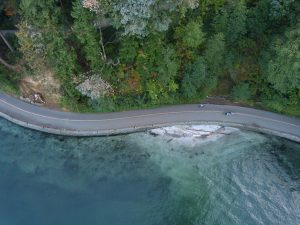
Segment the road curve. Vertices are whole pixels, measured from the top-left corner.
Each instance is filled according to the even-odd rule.
[[[153,109],[97,114],[84,114],[54,111],[27,103],[0,92],[0,116],[22,126],[50,133],[66,135],[83,136],[106,135],[116,134],[136,131],[154,127],[158,127],[177,124],[193,124],[206,123],[213,124],[217,123],[226,125],[243,127],[277,135],[291,139],[300,142],[300,120],[295,118],[285,116],[265,111],[242,107],[226,105],[217,105],[207,104],[202,108],[195,104],[170,106]],[[229,116],[223,114],[228,110],[234,113]]]

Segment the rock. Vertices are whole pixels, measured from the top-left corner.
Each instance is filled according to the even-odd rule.
[[[201,143],[209,141],[214,141],[226,135],[228,135],[234,132],[239,131],[239,129],[230,127],[226,127],[218,125],[179,125],[177,126],[173,126],[153,129],[148,132],[153,136],[160,137],[166,139],[167,143],[174,142],[183,144]]]

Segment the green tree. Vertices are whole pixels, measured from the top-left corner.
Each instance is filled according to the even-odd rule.
[[[205,40],[205,34],[202,30],[202,26],[203,26],[202,20],[198,19],[197,20],[188,22],[186,25],[182,25],[178,27],[175,31],[175,37],[181,44],[183,49],[187,47],[193,49],[194,49],[200,46]]]
[[[179,63],[176,52],[172,46],[170,45],[164,48],[161,53],[161,57],[157,62],[157,71],[159,75],[158,76],[157,80],[163,84],[168,84],[174,79],[177,74],[179,67]]]
[[[208,76],[207,68],[206,63],[203,57],[198,57],[198,58],[194,63],[190,64],[187,65],[184,71],[182,82],[181,91],[184,97],[189,98],[195,98],[201,89],[202,87],[206,85],[206,83]]]
[[[179,61],[175,50],[171,44],[167,45],[163,37],[154,35],[155,36],[149,36],[143,46],[137,58],[136,65],[137,69],[141,76],[145,80],[150,79],[154,79],[163,83],[163,85],[167,85],[170,81],[174,79],[176,75],[179,68]]]
[[[23,57],[31,68],[34,73],[39,73],[43,74],[48,69],[53,71],[60,82],[62,91],[65,95],[64,101],[76,106],[76,102],[79,98],[79,94],[75,89],[73,82],[73,78],[75,75],[77,68],[77,64],[76,62],[77,58],[74,49],[65,42],[69,37],[67,32],[62,29],[61,16],[59,7],[55,1],[45,0],[40,1],[22,0],[20,8],[21,20],[19,24],[19,28],[18,37],[20,45],[20,49],[23,54]]]
[[[251,99],[252,95],[252,91],[249,84],[247,83],[241,83],[237,85],[232,89],[232,94],[231,92],[232,97],[236,100],[243,101],[247,101]]]
[[[221,75],[224,70],[225,64],[224,66],[225,50],[225,46],[224,35],[221,33],[219,33],[212,36],[212,37],[208,39],[204,53],[204,58],[206,62],[208,70],[211,76],[217,77]]]
[[[273,85],[275,89],[282,93],[286,93],[294,89],[299,89],[300,85],[300,23],[295,27],[287,30],[282,38],[277,38],[272,42],[269,50],[265,57],[267,61],[267,65],[265,67],[265,73],[268,81]]]
[[[247,26],[248,33],[253,37],[261,39],[263,34],[267,34],[277,32],[282,25],[287,25],[287,22],[292,23],[297,20],[300,8],[300,4],[299,1],[291,0],[259,0],[253,7],[249,7],[248,11]]]
[[[90,11],[82,6],[82,0],[78,0],[74,2],[71,15],[74,19],[73,29],[77,39],[83,48],[87,61],[89,62],[92,69],[99,72],[103,69],[104,60],[104,56],[103,49],[101,49],[100,42],[101,40],[99,39],[100,35],[97,31],[96,27],[94,26],[95,16],[95,12]]]
[[[57,23],[61,17],[60,14],[60,10],[57,6],[53,0],[38,0],[40,1],[32,0],[21,0],[20,5],[20,13],[23,21],[27,21],[29,24],[33,24],[36,26],[40,25],[41,26],[49,20],[49,19]]]
[[[51,40],[53,28],[59,30],[58,22],[60,17],[59,14],[60,13],[59,8],[55,5],[53,1],[47,0],[36,1],[32,0],[21,0],[20,5],[20,13],[21,17],[20,21],[18,25],[19,31],[17,34],[20,46],[19,50],[23,53],[23,57],[29,66],[34,72],[39,73],[46,69],[46,68],[49,63],[47,56],[47,45],[52,45]],[[57,35],[57,32],[54,34]]]
[[[134,62],[136,58],[138,53],[139,43],[132,37],[128,37],[130,38],[123,38],[123,39],[120,45],[121,45],[119,51],[119,57],[121,62],[124,63],[132,63]]]
[[[218,13],[214,19],[214,27],[217,33],[222,32],[225,36],[226,43],[227,43],[231,46],[237,45],[236,44],[236,42],[242,39],[244,35],[245,35],[247,31],[246,27],[247,9],[244,0],[235,0],[231,1],[227,1],[225,5],[223,7]]]

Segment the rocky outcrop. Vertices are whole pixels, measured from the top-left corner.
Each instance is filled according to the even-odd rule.
[[[150,130],[149,132],[151,135],[163,138],[168,139],[169,142],[175,142],[184,144],[184,143],[188,144],[195,143],[201,143],[209,141],[215,141],[220,138],[235,132],[239,131],[239,129],[235,128],[218,125],[179,125],[177,126],[173,126],[154,129]]]

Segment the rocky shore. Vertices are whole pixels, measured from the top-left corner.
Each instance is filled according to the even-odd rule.
[[[153,129],[149,130],[149,132],[151,135],[160,137],[166,139],[170,142],[175,142],[183,144],[201,143],[206,142],[215,141],[220,138],[235,132],[239,132],[239,128],[227,127],[220,125],[178,125],[176,126],[172,126]]]

